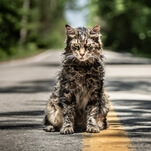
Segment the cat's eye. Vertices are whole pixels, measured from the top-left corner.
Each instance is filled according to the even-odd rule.
[[[91,44],[87,44],[86,47],[88,51],[91,51],[92,47],[92,45]]]
[[[79,49],[80,47],[81,46],[77,43],[74,43],[73,46],[74,48]]]
[[[88,44],[86,45],[88,49],[89,48],[91,47],[91,44]]]
[[[76,43],[72,44],[76,47],[78,47],[80,45]]]

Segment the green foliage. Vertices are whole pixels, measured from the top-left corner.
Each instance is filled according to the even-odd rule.
[[[0,3],[0,42],[1,52],[3,48],[9,55],[9,48],[13,46],[16,41],[19,37],[19,32],[18,34],[19,26],[19,22],[20,18],[18,10],[15,9],[18,8],[20,2],[8,0],[1,0]]]
[[[14,56],[19,56],[24,54],[28,54],[31,52],[37,52],[33,49],[57,48],[62,48],[64,43],[63,41],[65,37],[64,36],[64,27],[66,20],[65,22],[64,13],[65,7],[67,2],[72,3],[68,0],[13,0],[0,0],[0,60],[5,60],[10,55],[9,59],[10,58]]]
[[[100,23],[102,26],[103,35],[105,35],[104,40],[104,45],[118,51],[128,51],[138,55],[146,56],[151,57],[151,44],[150,46],[151,40],[151,1],[145,0],[136,0],[138,1],[130,0],[99,0],[91,0],[91,4],[90,8],[93,10],[92,8],[96,8],[91,18],[91,22],[92,20],[97,23]],[[97,16],[97,21],[96,18],[96,17],[93,16]]]
[[[15,46],[17,47],[12,47],[9,49],[10,53],[10,55],[7,54],[5,50],[4,52],[1,48],[0,51],[0,61],[13,60],[13,59],[24,58],[37,54],[43,51],[42,49],[38,49],[38,51],[36,45],[33,43],[27,43],[29,44],[23,47]]]

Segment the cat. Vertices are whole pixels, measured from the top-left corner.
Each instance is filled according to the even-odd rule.
[[[71,134],[77,131],[85,131],[89,133],[97,133],[101,130],[106,129],[108,125],[106,116],[109,111],[109,103],[108,96],[105,91],[104,86],[104,69],[102,49],[102,43],[100,37],[100,26],[98,25],[92,28],[88,28],[82,27],[74,28],[68,25],[65,26],[66,32],[66,46],[65,50],[63,54],[62,69],[59,74],[58,79],[48,103],[46,107],[45,113],[44,124],[45,126],[44,130],[48,132],[58,131],[62,134]]]

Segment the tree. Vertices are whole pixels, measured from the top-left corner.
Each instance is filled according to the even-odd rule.
[[[21,23],[20,36],[20,40],[19,40],[21,45],[23,45],[25,43],[27,35],[27,27],[26,27],[28,23],[28,14],[27,14],[29,10],[30,4],[30,0],[24,0],[23,3],[23,9],[22,7],[24,14],[22,16]]]
[[[97,11],[96,9],[95,15],[97,15],[99,19],[96,21],[104,24],[102,28],[105,35],[104,43],[107,47],[111,46],[113,50],[120,51],[128,51],[134,53],[138,55],[150,56],[151,58],[151,44],[150,46],[151,40],[151,1],[145,0],[144,1],[140,0],[136,1],[132,0],[111,0],[113,1],[108,0],[102,1],[104,0],[94,0],[96,1],[91,1],[92,7],[97,6]]]
[[[64,11],[66,7],[66,3],[72,3],[72,1],[68,0],[14,0],[16,1],[10,0],[0,0],[0,59],[5,56],[10,56],[20,52],[23,51],[27,52],[34,48],[34,49],[38,48],[42,49],[58,47],[63,47],[64,31],[64,26],[66,22],[65,19],[64,15]]]
[[[0,3],[0,48],[5,50],[8,54],[10,53],[9,48],[13,46],[19,38],[19,23],[20,19],[19,10],[15,8],[19,8],[21,4],[22,3],[18,0],[14,1],[8,0],[1,0]]]

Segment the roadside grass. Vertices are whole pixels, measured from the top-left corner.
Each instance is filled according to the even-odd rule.
[[[57,44],[53,46],[50,47],[52,48],[45,47],[47,46],[39,48],[38,48],[36,44],[34,43],[29,43],[25,46],[20,46],[18,45],[5,50],[1,48],[0,49],[0,62],[5,62],[13,60],[21,59],[31,57],[43,52],[49,49],[53,49],[57,51],[58,50],[64,49],[64,45],[65,45],[64,43],[60,45],[59,43],[57,46]]]
[[[45,49],[39,49],[35,47],[31,48],[17,47],[16,48],[12,48],[9,52],[10,53],[3,51],[0,50],[0,62],[4,62],[14,60],[27,58],[33,56],[34,56],[45,51]]]

